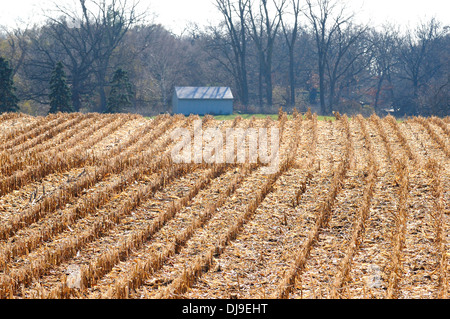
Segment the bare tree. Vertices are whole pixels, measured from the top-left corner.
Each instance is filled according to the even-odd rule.
[[[107,102],[105,88],[108,84],[107,76],[111,60],[112,55],[123,39],[126,34],[134,24],[138,23],[144,16],[137,12],[138,1],[130,3],[126,0],[113,0],[109,1],[103,0],[92,1],[97,8],[96,12],[88,9],[86,5],[86,0],[80,0],[80,4],[82,8],[83,16],[82,24],[85,28],[87,32],[89,42],[93,49],[93,53],[94,63],[96,70],[95,74],[97,79],[98,91],[100,98],[100,111],[105,111]]]
[[[286,0],[276,1],[278,0],[273,0],[273,3],[276,10],[270,10],[268,0],[260,0],[258,9],[254,9],[251,2],[249,6],[249,24],[250,34],[254,42],[257,49],[260,69],[259,76],[259,87],[260,107],[263,107],[263,78],[265,83],[266,99],[268,106],[272,106],[273,102],[272,64],[274,45],[281,23],[281,13],[283,12]]]
[[[292,15],[293,20],[292,25],[287,24],[285,16],[288,12],[283,12],[283,8],[277,5],[277,10],[279,14],[282,29],[285,40],[288,47],[289,55],[289,90],[290,88],[289,104],[293,107],[296,103],[296,87],[295,64],[295,53],[296,43],[298,38],[299,24],[299,16],[301,11],[300,4],[300,0],[291,0],[290,3],[292,11],[288,13]]]
[[[372,44],[368,39],[367,34],[367,27],[355,25],[348,23],[347,24],[338,26],[334,35],[326,57],[326,71],[328,82],[328,102],[327,113],[330,114],[334,107],[337,110],[339,100],[340,92],[337,92],[339,82],[345,79],[345,83],[341,83],[341,87],[346,86],[352,91],[357,91],[350,89],[358,82],[357,78],[369,65],[370,59],[367,55],[371,52],[370,48]]]
[[[231,53],[223,46],[224,52],[232,67],[230,70],[234,77],[237,85],[238,93],[241,103],[245,106],[247,106],[249,102],[249,91],[247,73],[247,30],[246,23],[250,1],[251,0],[240,0],[236,1],[228,0],[216,0],[216,5],[219,11],[222,13],[228,41],[223,41],[224,39],[220,36],[217,29],[214,30],[215,38],[221,42],[216,42],[231,46]]]
[[[178,41],[174,36],[162,28],[157,31],[153,40],[154,45],[145,52],[145,56],[148,63],[149,70],[153,77],[157,82],[160,93],[162,105],[166,107],[169,105],[171,96],[170,95],[175,85],[180,82],[184,67],[186,60],[185,58],[186,50],[182,42]]]
[[[18,71],[21,67],[27,54],[29,43],[26,35],[28,31],[28,25],[24,28],[16,28],[12,30],[5,27],[1,28],[5,36],[5,42],[7,43],[6,50],[2,50],[1,54],[7,57],[13,69],[12,75],[15,76]]]
[[[379,111],[380,102],[384,88],[384,82],[388,83],[388,91],[391,103],[393,99],[393,75],[394,69],[398,64],[398,46],[399,32],[391,25],[385,25],[381,31],[371,30],[372,52],[372,59],[370,68],[376,80],[374,94],[373,93],[374,98],[373,105],[376,111]]]
[[[80,105],[80,96],[77,91],[78,82],[83,80],[77,78],[76,73],[91,73],[96,79],[95,87],[99,95],[100,102],[95,110],[101,112],[106,110],[107,99],[105,89],[109,84],[108,75],[112,73],[110,65],[112,56],[126,34],[133,26],[144,18],[144,15],[137,12],[138,2],[123,0],[79,0],[79,8],[67,8],[55,2],[55,7],[60,18],[48,17],[52,27],[55,40],[64,50],[70,61],[71,78],[73,87],[75,91],[73,95],[73,105],[78,110]]]
[[[414,31],[408,30],[406,36],[401,39],[400,50],[400,58],[403,71],[402,76],[405,79],[412,85],[412,99],[408,105],[404,105],[400,111],[402,113],[406,113],[416,115],[418,111],[417,99],[418,99],[420,90],[434,75],[441,67],[440,61],[433,56],[434,48],[438,41],[436,41],[446,33],[437,20],[433,18],[428,23],[421,23]]]
[[[345,6],[338,7],[339,2],[336,0],[306,0],[307,7],[305,14],[311,24],[316,44],[317,63],[318,67],[320,94],[320,105],[322,114],[331,114],[331,106],[327,107],[326,100],[326,84],[325,80],[326,74],[327,60],[329,55],[329,51],[335,38],[335,34],[342,30],[343,26],[350,23],[353,18],[353,14],[347,14],[346,11]]]

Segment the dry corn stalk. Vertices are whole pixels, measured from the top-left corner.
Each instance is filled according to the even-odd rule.
[[[409,174],[405,159],[400,160],[396,159],[394,163],[396,174],[398,175],[399,185],[398,197],[399,199],[397,210],[395,214],[396,229],[393,238],[393,249],[391,258],[390,275],[389,274],[388,288],[386,294],[387,299],[398,298],[398,286],[403,274],[402,257],[402,251],[405,244],[405,240],[407,221],[407,202],[409,194]]]
[[[445,234],[446,232],[444,218],[443,189],[441,178],[442,169],[438,162],[434,159],[430,159],[426,165],[430,178],[430,184],[432,189],[433,203],[433,211],[431,212],[431,216],[434,222],[435,240],[435,245],[438,269],[437,271],[439,279],[438,280],[438,293],[437,297],[441,299],[448,299],[447,260],[446,242]]]
[[[311,108],[308,108],[307,112],[305,113],[305,117],[307,120],[311,120],[313,119],[313,115],[311,111]]]
[[[416,165],[418,164],[418,160],[416,154],[412,151],[408,141],[407,139],[401,131],[399,125],[397,121],[393,116],[389,115],[385,119],[391,126],[396,134],[406,154],[411,161]]]
[[[382,125],[382,121],[381,120],[377,115],[373,114],[370,118],[370,120],[374,123],[381,138],[385,147],[387,154],[387,156],[390,163],[394,160],[394,155],[390,142],[389,142],[385,131]]]
[[[449,129],[447,124],[441,119],[437,117],[433,116],[432,118],[431,116],[431,122],[440,127],[445,134],[449,137],[450,137],[450,129]]]

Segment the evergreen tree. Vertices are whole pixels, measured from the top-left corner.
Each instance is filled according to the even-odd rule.
[[[106,113],[115,113],[124,112],[127,108],[132,106],[132,101],[134,93],[130,82],[127,73],[123,70],[119,68],[114,74],[111,83],[111,91],[108,99],[108,103]]]
[[[60,62],[58,62],[53,70],[52,75],[50,82],[50,88],[51,92],[49,96],[50,100],[50,108],[49,113],[65,112],[66,113],[74,112],[71,101],[71,93],[69,88],[66,82],[66,75],[63,68],[63,64]]]
[[[19,112],[18,101],[19,101],[15,94],[15,88],[13,84],[13,75],[12,77],[13,70],[9,67],[9,63],[2,57],[0,57],[0,113],[9,112]]]

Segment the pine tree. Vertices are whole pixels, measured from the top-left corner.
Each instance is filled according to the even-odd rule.
[[[19,101],[15,94],[15,88],[13,82],[13,75],[12,77],[13,70],[9,67],[9,63],[2,57],[0,57],[0,113],[9,112],[19,112],[18,101]]]
[[[50,82],[50,88],[51,92],[49,96],[50,100],[50,108],[49,113],[65,112],[66,113],[74,112],[71,101],[71,93],[69,88],[66,82],[66,75],[63,68],[63,64],[60,62],[58,62],[53,70],[52,75]]]
[[[114,74],[111,83],[111,91],[108,100],[107,113],[117,113],[125,111],[127,108],[132,106],[132,101],[134,93],[130,82],[127,73],[123,70],[119,68]]]

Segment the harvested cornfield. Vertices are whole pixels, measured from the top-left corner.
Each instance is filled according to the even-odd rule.
[[[302,117],[296,113],[291,120],[281,111],[278,120],[237,118],[233,121],[218,121],[208,116],[202,119],[200,129],[215,128],[224,133],[231,128],[278,128],[280,133],[279,168],[276,173],[267,174],[262,163],[187,163],[175,164],[171,155],[176,141],[171,133],[177,128],[186,128],[195,135],[200,118],[162,115],[150,120],[134,115],[67,114],[33,117],[21,114],[3,114],[0,118],[0,298],[102,299],[109,298],[156,299],[186,298],[190,299],[351,298],[448,299],[450,236],[448,229],[450,220],[450,139],[448,122],[437,118],[413,118],[401,123],[390,117],[350,118],[337,114],[337,121],[318,121],[317,116],[309,113]]]

